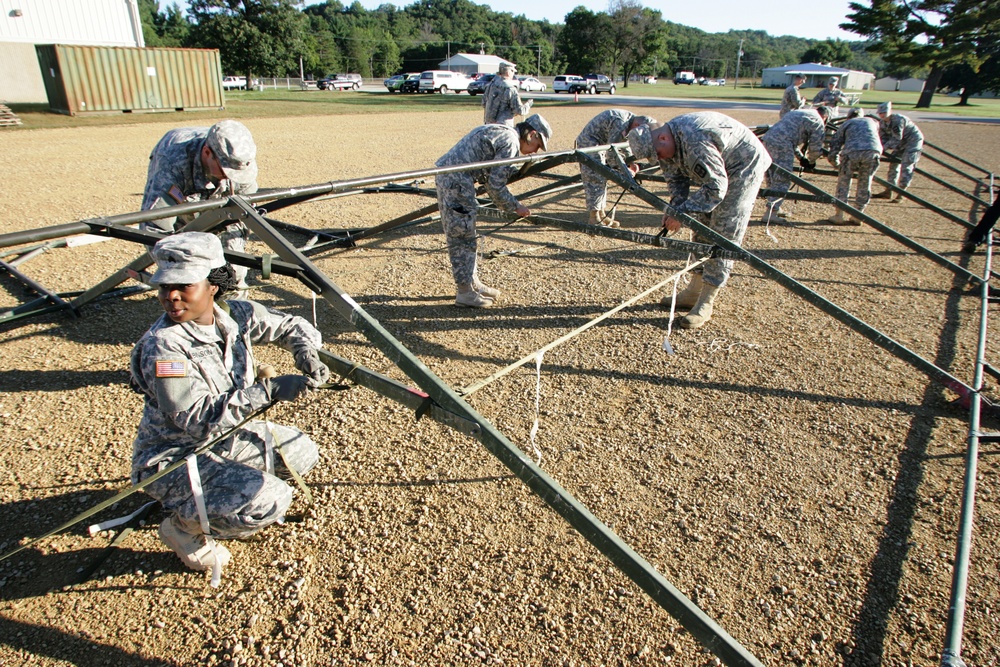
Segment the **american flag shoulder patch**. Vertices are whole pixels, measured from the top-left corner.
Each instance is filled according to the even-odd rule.
[[[186,361],[181,360],[177,361],[156,361],[156,378],[179,377],[186,377]]]

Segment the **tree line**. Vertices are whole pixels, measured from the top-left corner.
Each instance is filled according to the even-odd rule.
[[[521,72],[542,75],[596,72],[608,74],[626,86],[633,76],[669,77],[681,69],[711,78],[734,77],[741,42],[741,78],[757,80],[763,68],[811,61],[898,77],[936,74],[935,63],[926,58],[899,58],[901,39],[891,43],[886,30],[852,18],[843,27],[865,37],[870,41],[814,40],[745,29],[713,34],[664,19],[660,11],[645,7],[637,0],[612,0],[607,11],[597,13],[580,6],[565,15],[563,24],[532,20],[464,0],[419,0],[401,8],[388,3],[369,11],[356,1],[351,6],[332,0],[304,7],[298,0],[190,0],[186,16],[175,3],[162,9],[158,0],[139,0],[146,45],[219,49],[224,72],[256,76],[298,76],[301,68],[308,79],[334,72],[356,72],[367,78],[387,76],[398,72],[434,69],[444,59],[459,52],[493,54],[515,63]],[[986,57],[951,60],[938,69],[961,66],[964,80],[977,77]],[[910,0],[910,4],[962,4],[1000,5],[994,0]],[[886,6],[903,7],[899,0],[871,0],[872,9],[852,2],[856,14]],[[976,81],[980,90],[989,90],[989,82]],[[945,83],[959,81],[953,76],[944,78]]]

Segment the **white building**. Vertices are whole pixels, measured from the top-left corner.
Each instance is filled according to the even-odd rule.
[[[486,55],[459,53],[439,63],[439,69],[460,72],[469,75],[480,73],[497,73],[501,64],[504,63],[514,64],[506,60],[494,55]]]
[[[836,76],[840,78],[839,87],[844,90],[870,90],[874,84],[875,74],[816,63],[803,63],[780,67],[764,68],[762,75],[762,86],[784,88],[791,84],[795,74],[803,74],[807,81],[803,84],[803,88],[824,87],[831,76]]]
[[[35,44],[52,44],[102,46],[145,47],[137,0],[0,0],[0,102],[29,103],[46,103],[47,97],[35,48]]]

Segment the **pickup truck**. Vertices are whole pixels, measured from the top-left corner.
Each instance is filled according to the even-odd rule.
[[[567,92],[571,94],[581,93],[598,94],[602,92],[606,92],[613,96],[616,92],[616,87],[614,82],[605,75],[593,74],[586,74],[582,80],[575,80],[569,83]]]
[[[246,78],[243,76],[224,76],[222,82],[222,86],[224,90],[245,89],[246,87]]]
[[[329,76],[329,77],[318,79],[316,83],[317,87],[321,90],[356,90],[361,88],[361,82],[353,79],[343,78],[339,76]]]

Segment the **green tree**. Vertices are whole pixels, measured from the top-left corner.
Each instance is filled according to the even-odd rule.
[[[306,19],[297,7],[301,3],[297,0],[190,0],[189,13],[192,19],[191,41],[195,46],[219,49],[224,71],[245,74],[249,83],[255,74],[277,76],[298,72],[299,57],[304,55],[306,50],[305,35]]]
[[[842,66],[847,62],[852,59],[853,54],[849,45],[845,41],[828,39],[824,41],[816,43],[804,52],[802,54],[799,60],[800,63],[834,63]]]
[[[581,74],[602,69],[610,51],[610,20],[607,14],[592,12],[584,7],[579,6],[566,15],[564,27],[560,35],[558,45],[565,59],[568,71]]]
[[[158,0],[139,0],[138,4],[145,45],[149,47],[180,47],[186,44],[190,27],[189,23],[185,20],[178,5],[174,3],[168,7],[164,13],[160,11]]]
[[[880,54],[889,65],[897,68],[930,67],[930,72],[916,106],[920,108],[928,107],[947,67],[964,63],[977,72],[981,61],[976,50],[991,40],[995,42],[1000,26],[1000,4],[993,0],[870,0],[870,7],[855,1],[850,3],[851,13],[840,27],[873,40],[868,49]]]
[[[611,29],[609,45],[610,65],[609,75],[623,82],[624,87],[628,87],[630,75],[651,64],[652,55],[662,52],[664,35],[663,22],[659,12],[645,8],[636,0],[612,0],[608,13]]]

